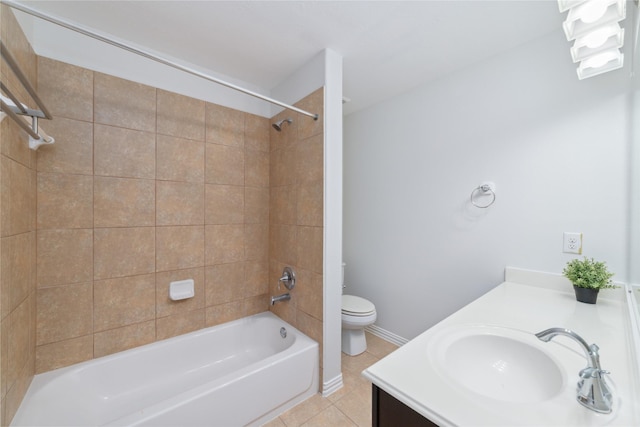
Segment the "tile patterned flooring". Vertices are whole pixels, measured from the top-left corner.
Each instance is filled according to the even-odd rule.
[[[368,367],[395,350],[397,346],[367,332],[367,350],[358,356],[352,357],[342,353],[343,388],[325,398],[318,394],[291,409],[265,425],[265,427],[355,427],[371,427],[371,383],[361,376],[361,372]]]

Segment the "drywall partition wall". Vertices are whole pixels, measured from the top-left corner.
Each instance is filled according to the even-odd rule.
[[[15,14],[34,48],[36,54],[78,66],[191,97],[235,109],[270,118],[271,107],[268,103],[200,78],[147,59],[40,19],[16,11]],[[182,65],[259,93],[269,96],[269,91],[238,79],[196,66],[174,58],[161,52],[153,52],[160,56]],[[103,34],[124,43],[128,43],[118,38],[118,34]]]
[[[342,387],[341,363],[341,290],[342,238],[342,187],[343,183],[342,168],[343,143],[342,90],[342,56],[328,48],[325,52],[325,109],[324,194],[324,279],[324,318],[323,395],[328,395]]]
[[[273,90],[273,96],[288,102],[294,102],[311,91],[323,93],[323,104],[306,110],[313,112],[320,111],[319,123],[314,124],[323,128],[322,157],[318,165],[323,172],[321,217],[322,233],[322,290],[323,294],[321,311],[322,326],[321,337],[315,337],[310,330],[310,335],[322,343],[322,393],[327,395],[342,387],[342,379],[340,363],[341,322],[340,315],[341,302],[340,297],[340,272],[342,240],[342,56],[329,49],[320,52]],[[273,119],[298,116],[303,121],[308,121],[308,118],[282,111]],[[286,140],[287,129],[283,129],[282,136],[272,132],[272,142]],[[284,188],[272,181],[272,197],[278,197],[279,191],[273,192],[274,187]],[[272,220],[288,222],[279,215]],[[274,171],[277,160],[272,160],[272,171]],[[277,144],[272,150],[279,149]],[[279,229],[272,226],[272,230]]]
[[[606,261],[618,280],[626,281],[627,267],[628,169],[628,68],[579,82],[563,34],[559,31],[501,55],[345,118],[344,183],[344,251],[347,292],[369,298],[378,308],[378,326],[409,340],[501,282],[505,265],[560,273],[565,263],[575,256],[561,253],[563,231],[584,232],[584,255]],[[489,209],[477,209],[469,203],[471,191],[484,181],[496,182],[497,201]]]

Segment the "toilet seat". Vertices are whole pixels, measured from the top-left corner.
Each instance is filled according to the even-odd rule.
[[[370,316],[375,313],[375,308],[374,304],[367,300],[363,298],[351,295],[342,295],[342,314],[344,315],[362,317]]]

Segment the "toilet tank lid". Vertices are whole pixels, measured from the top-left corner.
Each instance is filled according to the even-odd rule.
[[[363,298],[351,295],[342,295],[342,310],[344,311],[356,313],[367,313],[375,311],[375,305],[369,301]]]

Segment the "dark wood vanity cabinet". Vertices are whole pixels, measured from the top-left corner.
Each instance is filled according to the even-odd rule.
[[[372,392],[372,427],[437,427],[438,426],[389,394],[375,385],[373,385]]]

